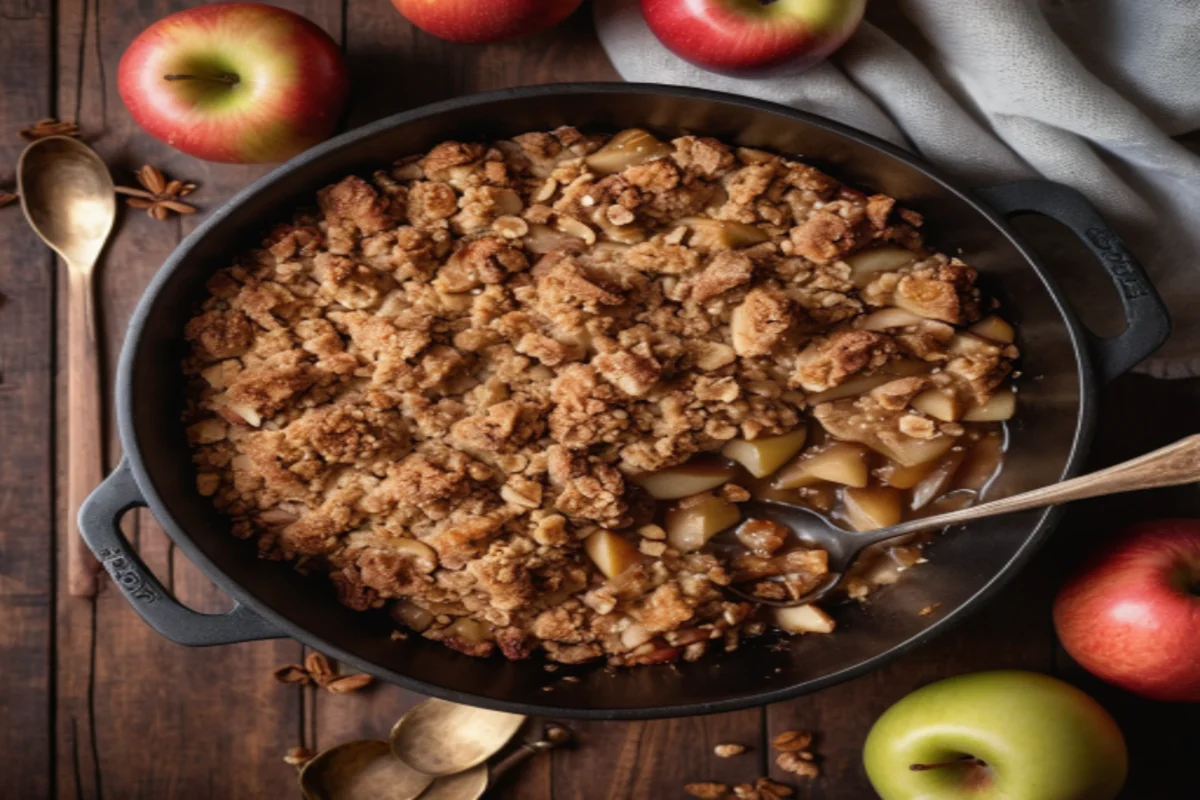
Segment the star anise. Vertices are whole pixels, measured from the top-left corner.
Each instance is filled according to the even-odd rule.
[[[197,188],[195,183],[176,180],[168,181],[162,172],[153,166],[145,165],[136,174],[137,181],[143,188],[116,186],[116,193],[128,196],[126,202],[131,207],[146,210],[149,216],[157,220],[165,220],[171,213],[184,214],[196,213],[196,208],[177,199],[189,195]]]
[[[50,136],[59,135],[74,137],[80,137],[80,130],[78,124],[74,122],[66,122],[53,118],[47,118],[38,121],[28,128],[19,131],[20,137],[30,142]]]
[[[0,190],[0,209],[17,202],[19,199],[19,195],[4,190]]]

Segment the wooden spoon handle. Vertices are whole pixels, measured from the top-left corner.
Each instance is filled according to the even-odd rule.
[[[1200,481],[1200,434],[1190,436],[1150,453],[1096,472],[1031,491],[961,510],[914,521],[891,529],[897,535],[947,526],[1001,514],[1053,505],[1099,496],[1137,490],[1178,485]]]
[[[67,486],[68,509],[66,551],[68,593],[76,597],[91,597],[96,595],[98,563],[79,534],[77,516],[85,497],[103,481],[103,410],[99,365],[99,350],[94,306],[91,270],[81,270],[72,266],[69,271],[67,332],[67,459],[68,463]]]

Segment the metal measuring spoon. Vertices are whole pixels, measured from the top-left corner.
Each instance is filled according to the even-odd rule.
[[[298,776],[304,800],[414,800],[434,782],[433,777],[417,771],[393,756],[389,742],[377,740],[359,740],[345,743],[324,751],[305,764]]]
[[[460,773],[484,763],[509,741],[526,720],[526,716],[466,706],[431,698],[412,709],[393,727],[390,737],[392,751],[397,758],[419,772],[438,777]]]
[[[523,743],[520,748],[489,769],[486,764],[481,764],[465,772],[437,779],[419,798],[419,800],[479,800],[489,788],[497,783],[507,773],[537,754],[547,752],[571,740],[571,732],[563,727],[551,724],[547,726],[541,740]]]
[[[849,568],[864,549],[881,542],[984,518],[1088,498],[1137,490],[1178,485],[1200,481],[1200,435],[1192,435],[1164,448],[1108,468],[1056,484],[976,506],[872,531],[859,532],[839,528],[817,513],[802,507],[770,501],[755,501],[742,504],[743,517],[767,519],[785,526],[804,542],[827,551],[829,572],[822,584],[800,598],[787,600],[774,600],[760,597],[732,585],[724,587],[729,593],[747,601],[778,607],[791,607],[812,603],[826,596],[839,585]]]
[[[26,219],[39,237],[65,260],[68,270],[67,356],[68,360],[68,515],[69,535],[67,557],[68,591],[71,596],[95,596],[97,563],[76,529],[78,509],[89,493],[104,479],[101,434],[103,420],[93,282],[95,265],[111,232],[116,214],[115,188],[107,167],[96,153],[80,141],[66,136],[49,136],[31,143],[22,154],[17,168],[18,190]]]

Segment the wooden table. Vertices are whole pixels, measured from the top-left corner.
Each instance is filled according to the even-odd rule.
[[[296,796],[293,769],[281,760],[287,748],[302,744],[319,749],[348,739],[383,736],[397,717],[420,698],[390,685],[340,696],[274,684],[273,668],[303,659],[303,647],[290,639],[205,649],[179,648],[150,631],[110,585],[95,601],[66,596],[62,541],[65,512],[61,502],[66,456],[61,338],[63,270],[11,208],[0,212],[0,675],[0,764],[5,798],[272,798]],[[874,674],[789,703],[709,717],[648,723],[575,723],[579,746],[529,764],[498,794],[524,800],[619,800],[681,797],[681,785],[695,780],[750,781],[768,772],[770,736],[791,727],[816,730],[824,777],[798,785],[797,797],[851,799],[872,797],[858,759],[865,731],[883,709],[910,690],[940,677],[984,668],[1019,667],[1063,674],[1097,696],[1117,717],[1129,739],[1134,767],[1125,797],[1141,800],[1195,797],[1196,709],[1143,702],[1102,686],[1068,663],[1055,644],[1048,612],[1054,589],[1083,548],[1124,520],[1198,510],[1196,491],[1190,488],[1084,504],[1072,510],[1053,542],[1006,592],[957,630]],[[265,169],[204,164],[151,139],[134,126],[114,91],[117,62],[125,46],[142,28],[185,3],[110,0],[0,0],[0,189],[9,186],[21,144],[15,131],[45,116],[76,119],[122,183],[144,162],[202,185],[192,200],[212,210]],[[351,126],[437,99],[486,89],[544,82],[617,78],[594,38],[587,8],[555,31],[517,42],[475,49],[441,42],[412,28],[382,0],[272,0],[304,13],[342,41],[356,79]],[[1094,465],[1129,457],[1195,430],[1200,381],[1165,383],[1129,376],[1108,388]],[[101,269],[103,355],[110,377],[127,319],[150,275],[202,215],[156,223],[141,212],[126,211]],[[144,511],[125,521],[144,558],[182,600],[205,612],[224,610],[229,603],[175,548]],[[748,755],[726,760],[712,757],[712,746],[723,741],[751,745]],[[1080,259],[1069,247],[1054,261],[1071,275]],[[115,465],[120,447],[110,428],[107,462]]]

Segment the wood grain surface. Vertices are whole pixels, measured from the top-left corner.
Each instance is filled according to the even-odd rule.
[[[303,658],[302,646],[288,639],[195,650],[172,645],[149,629],[109,584],[93,599],[68,597],[65,578],[66,441],[65,277],[13,208],[0,210],[0,632],[0,760],[4,797],[87,799],[297,798],[293,770],[281,760],[288,748],[301,744],[318,749],[352,738],[381,737],[418,696],[389,685],[346,696],[274,684],[272,669]],[[749,781],[766,774],[794,785],[803,800],[855,800],[872,797],[859,761],[861,743],[874,717],[909,690],[941,677],[984,668],[1020,667],[1062,674],[1097,696],[1117,717],[1129,740],[1134,765],[1124,797],[1135,800],[1195,797],[1194,757],[1200,721],[1196,708],[1143,702],[1093,681],[1070,663],[1055,645],[1048,612],[1055,585],[1099,535],[1127,520],[1200,511],[1194,486],[1084,503],[1072,509],[1052,543],[1009,589],[959,628],[880,671],[814,695],[763,709],[699,718],[638,723],[570,723],[579,740],[575,747],[529,762],[492,795],[513,800],[654,800],[682,797],[682,784],[698,780]],[[135,128],[114,91],[120,53],[146,24],[192,3],[169,0],[0,0],[0,188],[9,188],[20,147],[15,131],[44,116],[76,119],[123,184],[145,162],[202,186],[191,200],[210,211],[265,168],[205,164],[156,142]],[[441,42],[412,28],[383,0],[271,0],[310,16],[342,43],[352,69],[355,88],[349,126],[420,104],[469,92],[533,83],[617,79],[595,39],[588,7],[551,32],[490,47],[466,47]],[[108,386],[126,322],[147,281],[181,238],[203,215],[161,222],[126,208],[97,277],[103,382]],[[1196,431],[1200,381],[1165,383],[1127,376],[1108,389],[1092,466],[1114,463]],[[179,598],[201,611],[220,611],[230,604],[173,546],[147,512],[129,514],[123,524],[147,562]],[[770,763],[769,738],[792,727],[816,731],[823,778],[795,782]],[[1081,258],[1054,259],[1070,280],[1093,274]],[[749,746],[744,756],[717,760],[711,747],[727,741]],[[110,469],[121,456],[114,429],[107,424],[105,461]],[[1054,247],[1056,230],[1030,228],[1030,234]]]

